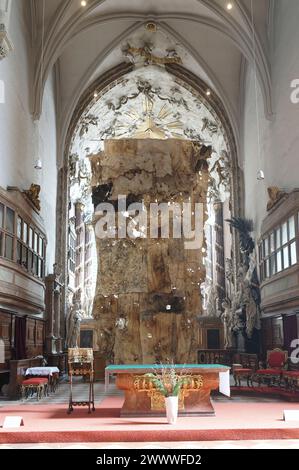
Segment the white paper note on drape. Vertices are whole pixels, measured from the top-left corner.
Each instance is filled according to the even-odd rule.
[[[230,397],[230,376],[229,369],[228,371],[219,373],[219,389],[220,393],[221,393],[229,397]]]

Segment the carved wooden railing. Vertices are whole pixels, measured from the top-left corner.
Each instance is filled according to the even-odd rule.
[[[236,352],[235,350],[219,350],[206,349],[202,350],[198,350],[198,364],[218,364],[230,366],[234,363],[234,356]]]
[[[198,364],[217,364],[226,365],[232,367],[233,364],[240,364],[244,367],[248,368],[252,368],[254,370],[258,369],[259,359],[257,354],[251,354],[239,352],[235,350],[198,350]]]

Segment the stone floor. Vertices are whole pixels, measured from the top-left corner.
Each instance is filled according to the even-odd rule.
[[[48,397],[43,398],[39,401],[37,401],[35,396],[29,398],[23,401],[19,400],[8,400],[4,397],[0,397],[0,407],[8,405],[31,404],[64,404],[62,403],[68,404],[70,387],[68,382],[65,378],[59,385],[55,393],[50,393]],[[213,399],[219,401],[225,401],[229,400],[237,402],[268,402],[279,401],[279,398],[265,397],[258,397],[242,395],[239,396],[235,395],[229,398],[219,393],[213,394]],[[122,396],[123,392],[117,389],[113,383],[110,383],[109,390],[106,394],[103,382],[96,382],[94,385],[95,403],[100,403],[107,396]],[[74,378],[73,387],[73,401],[84,401],[88,399],[88,383],[83,382],[82,378]]]
[[[68,404],[69,398],[70,386],[66,379],[59,384],[59,385],[55,393],[50,392],[48,397],[42,398],[41,400],[37,401],[35,396],[29,398],[25,400],[8,400],[3,397],[0,397],[0,407],[5,405],[34,404]],[[75,377],[73,381],[73,401],[83,401],[88,400],[89,386],[81,378]],[[112,396],[121,396],[122,392],[116,389],[116,387],[112,383],[107,394],[105,392],[103,382],[96,382],[94,385],[95,402],[100,403],[107,395]]]

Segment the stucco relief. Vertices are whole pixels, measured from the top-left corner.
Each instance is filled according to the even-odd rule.
[[[13,46],[9,36],[8,30],[9,24],[11,5],[11,0],[7,0],[6,2],[0,2],[0,60],[1,60],[7,57],[9,53],[13,50]]]

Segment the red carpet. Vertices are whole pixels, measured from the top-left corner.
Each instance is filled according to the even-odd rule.
[[[236,394],[237,395],[243,394],[251,396],[263,396],[279,398],[292,402],[299,402],[299,393],[287,390],[285,390],[280,387],[271,387],[261,386],[249,387],[243,386],[239,387],[233,386],[231,390],[232,395]]]
[[[283,422],[283,409],[294,409],[299,410],[299,404],[292,404],[284,402],[266,403],[222,402],[214,402],[216,417],[209,417],[179,418],[176,425],[168,425],[165,418],[120,418],[119,414],[122,401],[121,397],[112,397],[104,400],[97,408],[95,412],[89,415],[86,408],[75,408],[71,415],[66,415],[66,405],[16,405],[1,407],[0,416],[0,425],[2,425],[5,416],[12,415],[23,416],[24,426],[16,429],[0,429],[0,443],[100,442],[106,442],[187,441],[232,440],[281,439],[299,439],[299,422]]]

